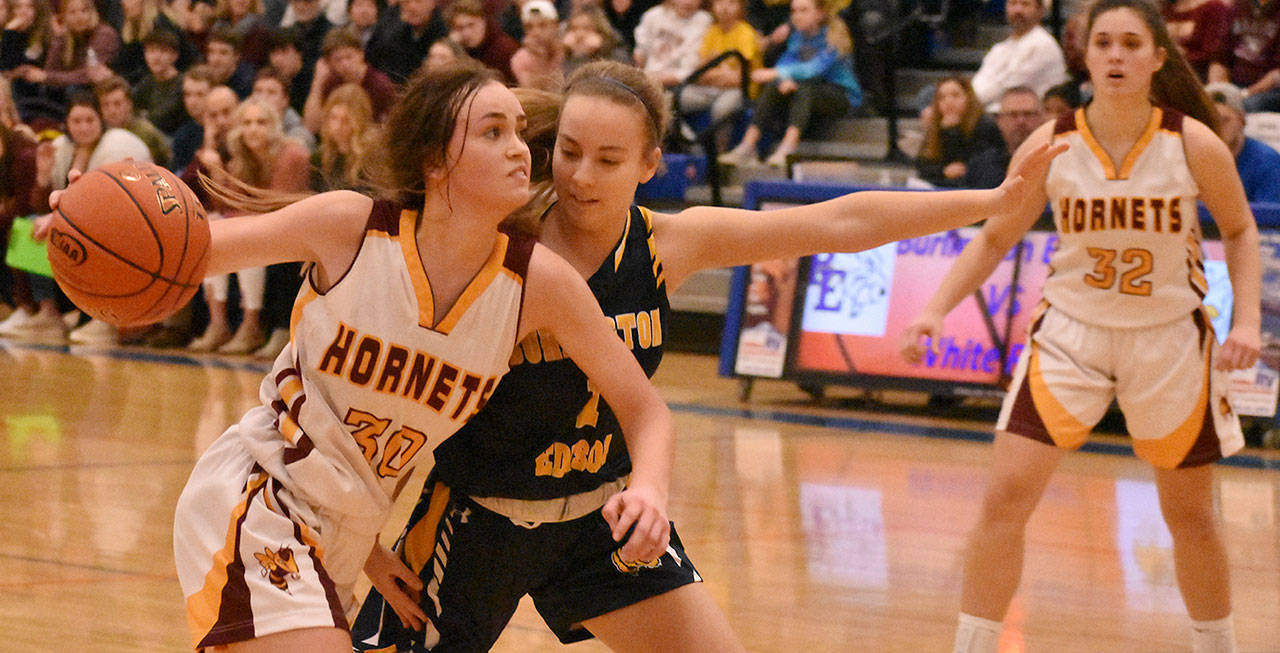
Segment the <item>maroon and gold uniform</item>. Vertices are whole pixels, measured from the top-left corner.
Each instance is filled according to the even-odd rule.
[[[505,372],[515,342],[531,241],[499,235],[489,259],[445,317],[435,323],[432,291],[419,256],[415,236],[417,214],[375,202],[359,252],[349,269],[324,293],[305,283],[293,309],[290,340],[261,386],[262,403],[220,437],[199,461],[180,500],[175,524],[175,555],[196,648],[212,646],[304,627],[348,627],[344,613],[353,606],[353,586],[389,510],[395,490],[415,466],[432,464],[432,451],[483,407]]]
[[[1079,447],[1115,398],[1123,412],[1138,455],[1162,469],[1208,464],[1244,446],[1238,421],[1227,400],[1225,376],[1211,369],[1217,343],[1201,303],[1207,290],[1197,209],[1198,188],[1187,163],[1182,134],[1183,115],[1156,107],[1145,130],[1118,168],[1090,132],[1083,108],[1060,118],[1055,126],[1054,141],[1066,140],[1072,147],[1052,162],[1045,185],[1060,239],[1044,289],[1044,304],[1031,324],[1030,346],[1023,352],[996,428],[1068,448]]]

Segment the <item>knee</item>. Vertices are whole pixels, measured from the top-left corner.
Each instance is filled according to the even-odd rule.
[[[1041,488],[1028,480],[1013,478],[996,478],[988,485],[982,504],[981,521],[990,524],[1003,524],[1011,526],[1020,526],[1026,523],[1037,504],[1041,493]]]

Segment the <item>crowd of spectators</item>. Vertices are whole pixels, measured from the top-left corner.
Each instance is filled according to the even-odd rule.
[[[289,192],[364,188],[360,166],[370,154],[370,134],[394,102],[399,86],[417,70],[471,57],[497,70],[512,84],[554,90],[573,69],[594,59],[628,60],[660,80],[687,112],[708,111],[713,122],[749,105],[755,112],[724,161],[747,166],[771,146],[764,163],[782,166],[813,127],[858,110],[863,89],[853,67],[858,2],[809,0],[0,0],[0,235],[6,239],[14,218],[48,211],[48,193],[66,185],[68,173],[129,156],[169,167],[198,189],[200,176]],[[929,94],[918,166],[920,177],[939,187],[998,185],[1011,154],[1036,125],[1088,100],[1088,83],[1081,77],[1079,20],[1069,15],[1061,41],[1044,28],[1045,0],[1004,0],[1009,36],[990,48],[975,75],[945,78]],[[272,357],[287,337],[288,309],[300,281],[297,267],[238,273],[236,283],[211,278],[192,307],[162,325],[126,334],[66,311],[70,308],[47,277],[0,267],[0,337],[102,343],[125,341]],[[1178,0],[1162,7],[1173,35],[1220,105],[1224,138],[1236,153],[1252,199],[1275,199],[1280,155],[1242,133],[1252,112],[1280,110],[1280,0]],[[729,49],[742,53],[746,72],[735,57],[691,81],[690,72]],[[728,125],[718,138],[727,147],[735,131]],[[229,213],[222,207],[208,207],[215,218]]]

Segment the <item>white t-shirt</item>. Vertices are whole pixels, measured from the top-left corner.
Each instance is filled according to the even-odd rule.
[[[1067,80],[1066,64],[1062,49],[1054,38],[1043,26],[1037,25],[1021,37],[1012,36],[994,45],[984,57],[971,82],[978,100],[991,111],[997,111],[1000,97],[1005,90],[1020,86],[1032,88],[1041,96],[1050,88]]]

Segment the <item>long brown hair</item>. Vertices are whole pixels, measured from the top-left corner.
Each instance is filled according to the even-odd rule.
[[[941,140],[942,118],[939,108],[940,91],[943,85],[950,82],[959,85],[966,97],[966,104],[959,126],[967,138],[972,134],[983,114],[983,108],[967,78],[956,75],[947,77],[938,82],[930,105],[932,110],[926,129],[924,140],[920,154],[920,158],[927,161],[936,161],[942,158]]]
[[[434,71],[420,70],[409,79],[392,109],[368,164],[368,176],[375,195],[393,200],[408,208],[419,208],[426,201],[425,171],[446,168],[448,145],[457,125],[459,113],[469,98],[485,85],[499,80],[495,72],[475,62],[464,61]],[[278,209],[311,194],[260,190],[232,180],[223,185],[201,176],[212,197],[236,209],[257,213]]]
[[[1152,101],[1155,105],[1173,108],[1207,125],[1216,132],[1219,128],[1216,111],[1198,78],[1189,65],[1179,46],[1173,43],[1159,10],[1147,0],[1097,0],[1089,10],[1086,35],[1091,35],[1096,19],[1104,13],[1119,9],[1130,9],[1140,17],[1151,32],[1155,46],[1165,50],[1166,58],[1161,68],[1154,74],[1151,84]]]

